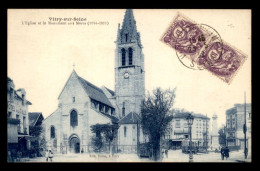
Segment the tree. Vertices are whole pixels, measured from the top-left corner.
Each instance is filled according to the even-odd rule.
[[[46,147],[47,142],[44,137],[40,140],[40,146],[43,150],[44,151],[48,150],[47,149],[47,145]]]
[[[146,98],[143,102],[141,106],[141,124],[143,131],[144,135],[148,135],[149,141],[152,147],[152,157],[154,161],[158,161],[161,157],[160,146],[162,136],[166,133],[167,129],[167,127],[172,120],[173,118],[172,112],[170,110],[174,102],[175,96],[175,89],[172,90],[168,89],[164,91],[159,88],[155,88],[157,89],[153,90],[153,95],[150,95],[149,91],[148,94]]]
[[[36,156],[40,156],[40,150],[41,152],[40,143],[40,137],[43,130],[42,124],[42,120],[38,120],[37,124],[33,126],[29,126],[29,134],[34,137],[31,141],[32,152],[33,151],[38,155]]]
[[[101,137],[101,134],[103,134],[105,139],[108,143],[109,145],[109,150],[111,155],[112,153],[112,151],[111,144],[115,137],[116,137],[118,128],[119,128],[118,124],[96,124],[91,126],[91,131],[94,133],[96,133],[96,137]]]
[[[29,133],[30,135],[35,137],[39,137],[42,132],[43,129],[41,123],[40,124],[33,126],[29,126]]]
[[[102,147],[103,147],[103,143],[101,135],[100,137],[93,136],[95,137],[92,137],[91,142],[94,147],[94,151],[96,152],[100,152]]]
[[[219,143],[221,146],[225,146],[226,144],[226,137],[224,128],[220,128],[218,132],[219,134]]]

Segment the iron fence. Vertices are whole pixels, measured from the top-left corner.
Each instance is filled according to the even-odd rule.
[[[130,154],[128,153],[133,153],[137,154],[137,145],[111,145],[112,153],[125,153]],[[80,148],[80,153],[110,153],[109,146],[110,145],[105,145],[101,147],[103,148],[98,149],[94,147],[96,146],[90,145],[81,145]],[[71,149],[69,145],[65,145],[59,146],[58,144],[55,148],[53,145],[46,145],[46,147],[48,150],[52,150],[55,153],[60,153],[65,154],[69,153],[73,151],[72,148]]]

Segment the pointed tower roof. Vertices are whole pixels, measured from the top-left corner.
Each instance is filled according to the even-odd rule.
[[[124,20],[123,21],[122,27],[120,30],[120,24],[118,30],[118,35],[117,40],[118,38],[118,42],[125,43],[136,42],[141,46],[140,36],[139,32],[137,32],[136,22],[134,18],[133,11],[132,9],[127,9],[125,12]]]
[[[130,33],[136,33],[136,22],[134,18],[132,9],[127,9],[125,13],[125,14],[122,27],[122,31],[128,31]]]

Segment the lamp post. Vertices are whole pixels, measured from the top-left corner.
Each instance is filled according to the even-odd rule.
[[[246,146],[247,142],[246,135],[247,130],[246,121],[246,91],[244,94],[245,101],[244,108],[244,123],[243,127],[244,137],[244,151],[245,159],[247,159],[248,149],[247,148],[247,144]]]
[[[226,133],[227,135],[227,130],[226,126],[224,126],[224,130],[225,138],[225,146],[227,146],[227,136]]]
[[[189,131],[189,136],[190,140],[189,147],[190,150],[189,155],[189,162],[193,162],[192,146],[192,134],[191,129],[192,131],[192,126],[194,118],[190,113],[189,113],[186,119],[188,123]]]
[[[208,153],[208,136],[207,132],[208,130],[208,126],[207,128],[208,123],[207,120],[208,122],[207,113],[206,116],[206,144],[205,142],[206,149],[206,153]]]

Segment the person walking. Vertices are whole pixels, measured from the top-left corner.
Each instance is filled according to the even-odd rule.
[[[11,151],[8,150],[8,162],[12,162]]]
[[[19,151],[17,153],[17,161],[21,162],[19,161],[21,161],[22,153],[23,152]]]
[[[149,148],[149,159],[152,159],[153,155],[153,152],[151,148]]]
[[[48,150],[46,150],[45,153],[45,157],[47,162],[48,162],[49,154]]]
[[[53,153],[50,149],[48,155],[51,162],[52,162],[53,154]]]
[[[226,161],[229,157],[229,150],[228,146],[226,146],[225,150],[224,154],[225,152]]]
[[[17,157],[17,153],[15,149],[13,149],[12,148],[11,153],[12,162],[16,162]]]
[[[164,149],[162,149],[162,160],[164,157]]]
[[[166,158],[168,158],[168,149],[166,149],[165,152]]]
[[[225,151],[224,147],[221,147],[220,153],[221,155],[221,159],[224,160]]]

